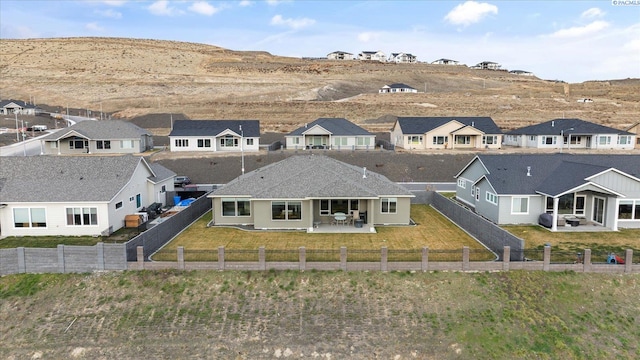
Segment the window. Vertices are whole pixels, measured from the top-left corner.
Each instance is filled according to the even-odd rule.
[[[133,197],[132,195],[129,199],[130,202],[133,202],[135,199],[134,195]]]
[[[611,136],[599,136],[598,141],[599,145],[610,145],[611,141]]]
[[[337,146],[347,146],[348,144],[348,137],[334,137],[334,144]]]
[[[84,141],[86,140],[77,137],[69,141],[70,149],[84,149],[86,146],[88,149],[88,141]]]
[[[58,143],[54,141],[55,142],[50,142],[50,148],[55,149],[58,147]]]
[[[331,202],[331,214],[335,214],[337,212],[348,213],[349,207],[349,200],[347,199],[332,199]]]
[[[513,197],[512,200],[512,204],[511,213],[514,214],[527,214],[528,212],[528,202],[529,198],[527,197]]]
[[[482,140],[482,144],[486,145],[490,145],[497,144],[497,136],[483,136]]]
[[[293,138],[292,139],[292,143],[296,145],[299,145],[300,143],[300,137],[295,137]]]
[[[141,207],[141,194],[137,194],[136,197],[136,207],[139,208]]]
[[[89,226],[98,224],[97,219],[97,208],[93,207],[86,207],[82,208],[79,207],[75,208],[66,208],[67,226]]]
[[[187,139],[175,139],[175,146],[178,147],[188,147],[189,145],[189,140]]]
[[[369,146],[371,143],[371,138],[369,137],[357,137],[357,145],[360,146]]]
[[[254,139],[252,138],[247,138],[246,141],[246,145],[249,146],[253,146],[254,144]]]
[[[445,136],[433,136],[433,145],[442,145],[446,143],[447,141],[447,137]]]
[[[210,148],[211,146],[211,140],[209,139],[198,139],[197,142],[197,147],[200,148],[207,147],[205,148]]]
[[[222,216],[250,216],[250,200],[246,198],[222,198]]]
[[[408,136],[408,144],[422,144],[423,138],[422,136]]]
[[[582,137],[580,136],[573,136],[573,134],[570,138],[570,144],[574,145],[583,143],[582,142]]]
[[[97,140],[96,143],[96,148],[99,149],[111,149],[110,141],[108,140]]]
[[[471,137],[467,135],[459,135],[457,136],[456,137],[456,144],[465,145],[471,144],[470,143],[470,141]]]
[[[121,148],[124,149],[133,149],[134,147],[134,141],[132,140],[121,140]]]
[[[121,200],[120,202],[119,202],[115,204],[115,208],[118,209],[122,208],[123,204]]]
[[[301,220],[301,201],[272,201],[272,220]]]
[[[476,187],[475,188],[475,200],[478,201],[479,201],[480,195],[480,189]]]
[[[619,202],[618,215],[618,219],[623,220],[640,220],[640,200],[623,200]]]
[[[530,141],[535,142],[536,140],[536,136],[530,136],[529,139]]]
[[[542,136],[542,144],[549,145],[555,145],[557,142],[556,137],[554,136]]]
[[[46,218],[46,213],[45,208],[14,208],[13,211],[14,223],[14,227],[18,228],[33,227],[47,227]]]
[[[496,194],[492,193],[487,191],[486,194],[486,201],[495,205],[497,205],[497,203],[498,199]]]
[[[385,213],[389,214],[393,213],[394,215],[397,211],[397,198],[381,198],[381,213]]]
[[[632,142],[631,136],[619,136],[617,142],[617,144],[621,145],[625,145],[633,143]]]
[[[327,199],[321,199],[320,202],[320,215],[326,215],[324,216],[330,215],[330,211],[329,200]]]
[[[460,178],[460,179],[457,180],[457,184],[459,188],[465,189],[466,187],[466,182],[465,180]]]
[[[223,147],[238,147],[238,139],[233,137],[232,135],[227,135],[224,137],[220,138],[220,146]]]
[[[160,193],[165,193],[166,191],[166,185],[162,185]]]

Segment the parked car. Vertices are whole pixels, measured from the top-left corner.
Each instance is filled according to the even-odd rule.
[[[191,182],[190,178],[186,176],[176,176],[174,180],[174,186],[180,187],[184,187],[186,185],[190,184]]]

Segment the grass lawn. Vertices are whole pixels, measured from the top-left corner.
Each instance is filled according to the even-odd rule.
[[[0,249],[23,247],[36,248],[54,248],[58,245],[70,245],[91,246],[95,245],[99,242],[110,243],[122,243],[127,241],[133,237],[138,233],[137,229],[129,228],[122,228],[108,237],[102,236],[95,237],[91,236],[31,236],[9,237],[0,240]]]
[[[418,226],[392,227],[376,227],[377,233],[357,234],[347,234],[333,233],[317,234],[294,231],[244,231],[239,229],[219,227],[207,228],[206,224],[211,220],[211,212],[206,215],[168,244],[165,248],[174,251],[179,245],[191,250],[198,249],[216,249],[220,246],[230,249],[256,249],[263,245],[268,249],[295,250],[304,245],[307,249],[321,249],[325,250],[338,249],[345,245],[347,249],[366,250],[377,250],[385,246],[391,250],[396,249],[419,249],[425,246],[431,249],[446,250],[461,250],[464,245],[474,249],[484,249],[484,247],[428,205],[411,205],[411,218],[416,222]]]

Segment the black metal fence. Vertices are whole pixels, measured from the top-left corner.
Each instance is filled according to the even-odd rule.
[[[175,236],[208,211],[211,210],[212,204],[211,199],[208,199],[205,194],[193,202],[187,207],[147,230],[130,240],[126,244],[127,261],[136,261],[137,257],[137,247],[142,246],[144,250],[144,257],[147,261],[149,256],[155,252],[171,240]]]
[[[376,139],[376,147],[378,147],[385,150],[395,151],[395,145],[386,140],[380,139]]]

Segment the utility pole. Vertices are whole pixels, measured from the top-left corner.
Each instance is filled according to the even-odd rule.
[[[243,176],[245,172],[244,159],[244,155],[243,148],[244,140],[242,127],[240,124],[239,128],[241,133],[241,145],[240,143],[241,149],[241,172]]]

